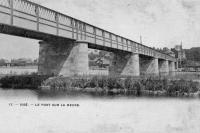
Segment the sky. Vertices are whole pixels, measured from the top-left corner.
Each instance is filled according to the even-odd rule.
[[[143,44],[152,47],[160,48],[167,47],[171,48],[178,44],[183,43],[183,47],[187,49],[193,47],[200,47],[200,0],[30,0],[42,5],[91,24],[130,39],[134,41],[140,42],[140,36],[142,36],[142,40]],[[31,58],[37,58],[39,53],[39,49],[38,40],[33,40],[10,36],[0,34],[0,57],[11,59],[10,58],[26,57]]]

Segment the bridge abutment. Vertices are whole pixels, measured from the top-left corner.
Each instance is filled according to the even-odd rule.
[[[40,44],[39,56],[38,73],[42,75],[59,75],[68,76],[79,75],[88,74],[89,70],[88,57],[88,43],[86,42],[71,42],[73,41],[67,42],[49,42],[41,41]]]
[[[118,52],[113,52],[112,55],[111,63],[109,69],[109,75],[112,76],[117,76],[121,75],[128,76],[138,76],[140,75],[139,66],[139,54],[128,53],[120,52],[122,53]]]
[[[158,59],[156,58],[150,57],[152,58],[140,58],[140,71],[141,75],[147,75],[158,76],[159,74]]]

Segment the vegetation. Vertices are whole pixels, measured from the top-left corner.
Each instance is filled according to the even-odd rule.
[[[46,86],[50,91],[58,91],[56,92],[63,91],[81,93],[90,93],[99,95],[100,94],[107,95],[111,95],[146,96],[171,96],[169,97],[176,96],[182,96],[180,97],[199,95],[200,90],[200,86],[198,82],[180,79],[181,80],[170,79],[158,77],[139,78],[129,77],[115,77],[103,76],[85,77],[87,76],[68,78],[70,77],[53,77],[49,78],[49,76],[40,76],[36,74],[31,75],[11,76],[7,76],[0,79],[1,88],[27,89],[38,89],[41,85],[43,90]]]
[[[186,56],[187,60],[196,61],[200,61],[200,47],[193,47],[195,48],[187,49],[185,50],[186,54]]]
[[[148,78],[138,79],[129,77],[125,78],[112,77],[104,76],[94,76],[96,77],[88,78],[84,77],[74,78],[69,78],[59,77],[51,78],[47,80],[42,83],[42,86],[49,86],[51,91],[52,90],[57,90],[74,91],[78,90],[80,93],[80,91],[85,92],[95,92],[99,93],[99,92],[107,94],[111,94],[113,95],[117,94],[141,96],[147,95],[150,96],[191,96],[200,91],[199,84],[198,82],[189,81],[185,80],[170,80],[163,78]]]
[[[26,75],[14,76],[6,76],[1,78],[0,80],[0,84],[2,88],[6,88],[21,89],[38,89],[38,85],[39,87],[43,81],[49,78],[49,76],[41,76],[34,74],[30,75]]]

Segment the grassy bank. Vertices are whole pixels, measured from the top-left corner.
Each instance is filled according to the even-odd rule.
[[[93,76],[85,77],[83,76],[70,78],[64,77],[53,77],[49,78],[49,76],[40,76],[36,74],[31,75],[8,76],[1,78],[0,81],[1,88],[25,89],[36,89],[38,90],[41,85],[42,90],[49,90],[52,92],[61,92],[63,91],[68,92],[72,92],[76,94],[88,94],[99,95],[99,96],[103,95],[107,96],[108,95],[114,95],[137,96],[159,96],[180,97],[186,97],[199,96],[200,92],[200,86],[199,82],[197,82],[190,80],[162,78],[160,77],[137,78],[129,77],[120,77],[98,76]]]
[[[51,78],[47,80],[42,83],[42,86],[48,86],[48,88],[52,91],[69,91],[81,93],[89,93],[99,95],[123,95],[144,96],[157,96],[184,97],[188,97],[195,96],[199,95],[200,87],[199,83],[197,82],[185,80],[171,80],[164,78],[150,78],[152,77],[147,78],[143,78],[141,79],[128,77],[126,78],[120,78],[104,76],[97,76],[95,77],[91,77],[89,78],[85,77],[73,78],[57,77]]]

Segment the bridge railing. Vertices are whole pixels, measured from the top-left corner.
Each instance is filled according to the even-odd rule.
[[[164,54],[157,51],[156,50],[133,41],[99,28],[84,22],[63,14],[47,8],[32,2],[25,0],[0,0],[0,23],[2,23],[18,27],[22,27],[22,28],[50,34],[76,40],[85,40],[92,44],[110,48],[119,49],[125,51],[133,52],[146,55],[164,59],[174,60],[174,58],[170,56]]]

